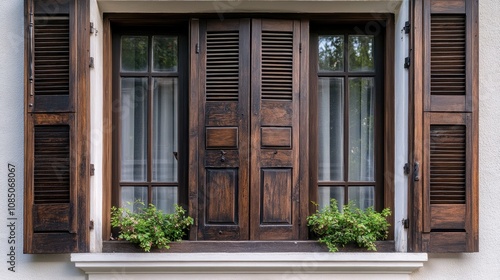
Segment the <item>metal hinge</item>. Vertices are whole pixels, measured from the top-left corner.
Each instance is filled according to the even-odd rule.
[[[408,229],[409,227],[409,220],[408,218],[404,218],[402,221],[402,224],[405,229]]]
[[[420,181],[419,168],[419,162],[415,162],[414,164],[413,175],[413,180],[416,181]]]
[[[89,62],[89,66],[90,68],[94,68],[94,58],[92,57],[90,57]]]
[[[410,68],[411,62],[411,61],[410,57],[406,57],[405,60],[404,64],[404,68],[406,69]]]
[[[95,26],[93,22],[90,22],[90,34],[95,34],[93,35],[97,36],[98,31],[95,27]]]
[[[404,168],[403,166],[404,170],[404,174],[406,175],[409,175],[410,173],[410,168],[409,163],[405,163]]]
[[[89,225],[89,229],[92,230],[94,229],[94,221],[92,220],[90,220]]]
[[[90,164],[90,176],[94,176],[95,174],[95,168],[94,164]]]
[[[198,55],[200,52],[200,47],[198,42],[195,47],[195,51]]]
[[[299,52],[302,53],[302,43],[299,43]]]
[[[406,21],[405,23],[405,27],[404,25],[403,29],[405,33],[405,34],[409,34],[411,30],[411,25],[410,21]]]

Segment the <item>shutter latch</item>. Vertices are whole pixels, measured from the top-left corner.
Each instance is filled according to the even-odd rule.
[[[94,164],[90,164],[90,176],[94,176],[95,174],[95,168]]]
[[[416,181],[420,181],[419,168],[419,162],[415,162],[414,164],[413,175],[413,180]]]

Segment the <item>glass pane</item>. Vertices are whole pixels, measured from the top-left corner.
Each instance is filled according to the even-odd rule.
[[[177,102],[178,86],[177,78],[156,78],[152,81],[154,86],[153,99],[153,181],[170,182],[177,182],[177,160],[174,155],[178,152],[177,145],[178,134],[177,121],[178,115],[177,110],[178,106]]]
[[[374,104],[375,100],[374,95],[374,82],[373,78],[349,78],[349,168],[349,181],[374,181]]]
[[[319,209],[321,209],[330,204],[330,200],[332,199],[336,199],[337,201],[337,206],[340,210],[342,209],[342,205],[344,205],[344,188],[342,187],[319,187],[318,190],[318,199]]]
[[[131,211],[136,212],[147,205],[148,194],[147,187],[140,187],[128,186],[126,187],[121,187],[121,198],[120,207],[126,208]],[[136,203],[139,201],[144,204]]]
[[[126,181],[143,182],[147,180],[147,97],[147,78],[122,78],[121,81],[121,181]]]
[[[143,72],[148,70],[148,36],[122,36],[121,41],[121,71],[132,71]]]
[[[174,206],[177,202],[177,187],[155,187],[153,188],[152,197],[152,204],[154,204],[157,208],[161,210],[165,213],[173,213],[175,210]]]
[[[320,71],[344,71],[344,36],[319,36],[318,40],[319,68]]]
[[[374,53],[373,47],[374,41],[374,37],[370,35],[358,35],[354,36],[349,36],[348,48],[349,56],[349,71],[358,72],[374,71]]]
[[[178,65],[178,42],[177,37],[157,36],[153,36],[153,70],[157,72],[176,72]]]
[[[318,78],[318,148],[319,152],[318,161],[318,181],[343,181],[343,166],[344,154],[343,149],[344,107],[344,78]]]
[[[349,187],[348,192],[348,197],[349,201],[353,201],[355,205],[359,208],[363,210],[369,207],[374,207],[375,191],[373,186],[364,186],[362,187]]]

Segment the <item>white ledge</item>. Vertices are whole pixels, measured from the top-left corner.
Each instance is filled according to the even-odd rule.
[[[71,254],[71,260],[75,265],[89,275],[89,279],[104,279],[106,275],[119,273],[122,277],[130,273],[136,277],[144,273],[151,277],[155,274],[184,274],[197,275],[198,280],[200,275],[231,274],[305,274],[364,274],[405,275],[402,279],[408,279],[408,275],[422,266],[428,259],[426,253],[82,253],[80,254]],[[102,277],[90,277],[93,275]]]

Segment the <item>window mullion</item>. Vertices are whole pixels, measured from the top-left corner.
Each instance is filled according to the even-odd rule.
[[[343,155],[344,172],[343,177],[344,185],[344,202],[348,204],[348,198],[349,184],[348,186],[349,178],[349,133],[350,135],[349,126],[349,90],[348,71],[349,67],[348,46],[347,42],[348,40],[348,36],[346,33],[344,36],[344,84],[344,131],[344,140],[343,150],[344,156]]]
[[[147,171],[148,193],[148,199],[147,206],[152,202],[152,185],[151,187],[153,167],[152,164],[153,128],[153,79],[151,74],[152,72],[152,40],[152,36],[148,36],[148,114],[147,145],[148,145],[147,150],[147,167],[148,173]]]

